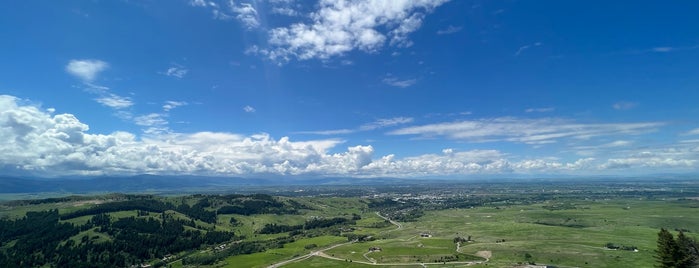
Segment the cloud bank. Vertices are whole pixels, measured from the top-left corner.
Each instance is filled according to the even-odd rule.
[[[373,145],[353,145],[341,150],[335,148],[345,142],[335,139],[293,141],[287,137],[276,139],[268,134],[242,135],[233,133],[211,132],[184,133],[156,132],[140,138],[131,133],[120,131],[107,134],[89,134],[89,127],[72,114],[55,114],[55,109],[43,109],[12,96],[0,95],[0,137],[4,142],[0,144],[0,167],[6,172],[15,172],[44,176],[75,175],[121,175],[146,173],[157,174],[180,174],[252,177],[274,175],[377,177],[382,176],[405,177],[528,174],[592,174],[610,171],[625,174],[630,170],[642,168],[681,170],[696,170],[699,164],[699,143],[687,143],[681,146],[633,151],[607,159],[584,158],[566,161],[551,157],[522,159],[497,150],[480,150],[460,151],[448,148],[439,153],[400,158],[393,155],[376,156]],[[583,135],[601,135],[605,133],[633,133],[655,127],[657,123],[602,125],[551,124],[547,130],[505,132],[501,129],[516,126],[508,118],[489,122],[464,122],[431,126],[411,127],[396,130],[394,134],[423,133],[438,133],[466,137],[486,138],[492,136],[524,142],[531,140],[540,141],[540,135],[577,137]],[[148,127],[161,127],[167,123],[158,113],[135,118],[137,124]],[[411,118],[393,118],[370,124],[366,128],[378,128],[411,122]],[[459,134],[465,130],[476,131],[470,124],[479,124],[483,131],[472,135]],[[544,128],[542,120],[523,121],[534,129]],[[629,145],[624,141],[611,143],[613,147]],[[571,134],[573,126],[580,129]]]

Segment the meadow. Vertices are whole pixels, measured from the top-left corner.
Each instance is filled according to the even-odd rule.
[[[511,193],[506,190],[478,190],[488,192],[468,195],[452,193],[453,189],[445,187],[449,197],[430,189],[430,193],[398,193],[375,196],[346,197],[312,196],[293,197],[196,195],[192,196],[147,197],[177,206],[184,204],[192,208],[204,203],[200,209],[211,212],[233,204],[245,204],[246,200],[267,200],[275,209],[286,208],[290,213],[269,213],[264,211],[242,214],[218,214],[213,222],[196,218],[197,213],[177,208],[159,213],[140,210],[111,211],[106,213],[113,221],[128,218],[160,220],[165,215],[191,224],[184,229],[207,233],[214,230],[234,233],[232,240],[223,244],[203,245],[196,249],[176,253],[165,262],[156,259],[146,260],[146,264],[171,267],[373,267],[525,267],[529,265],[543,265],[553,267],[653,267],[658,230],[665,228],[676,234],[679,229],[696,240],[699,229],[699,201],[692,192],[679,195],[674,192],[619,194],[612,191],[601,194],[576,193],[572,194],[559,193],[548,196]],[[81,197],[66,202],[5,202],[0,207],[0,217],[8,220],[21,218],[26,212],[56,209],[63,215],[122,199],[120,195]],[[72,245],[82,245],[86,236],[90,238],[90,243],[105,243],[118,238],[91,227],[67,238],[58,245],[63,247],[70,239]],[[84,215],[59,220],[77,226],[87,225],[94,215]],[[240,244],[250,243],[264,248],[246,254],[228,250]],[[298,226],[292,231],[266,233],[262,231],[268,225]],[[340,222],[317,228],[306,224],[321,219],[345,219]],[[16,244],[16,240],[0,245],[0,251],[7,251]],[[208,259],[209,263],[192,264],[192,260]]]
[[[487,255],[487,262],[470,264],[469,267],[515,267],[519,265],[532,264],[560,267],[653,267],[658,229],[683,230],[694,238],[699,230],[699,200],[662,200],[608,199],[604,200],[581,200],[547,201],[528,205],[489,206],[461,209],[452,209],[425,211],[425,215],[413,222],[401,222],[402,228],[398,229],[394,226],[376,229],[366,227],[383,220],[369,212],[361,214],[363,219],[357,223],[356,233],[372,233],[377,235],[378,240],[351,244],[324,251],[326,255],[340,260],[317,256],[286,265],[288,267],[368,267],[372,265],[362,263],[393,264],[402,267],[410,266],[421,267],[420,263],[438,263],[442,257],[455,257],[459,261],[484,261]],[[244,263],[250,267],[265,267],[283,259],[273,253],[264,253],[228,257],[226,264]],[[312,252],[298,248],[288,251],[287,258]],[[457,253],[454,237],[470,237],[471,241],[462,243]],[[445,262],[429,266],[452,267],[462,267],[467,265]],[[610,249],[605,246],[610,243],[614,245],[632,247],[637,250]],[[379,248],[382,250],[369,253],[369,248]],[[432,237],[420,237],[427,233]]]

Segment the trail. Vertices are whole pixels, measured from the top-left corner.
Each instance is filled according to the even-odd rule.
[[[268,266],[268,268],[276,268],[294,262],[307,259],[313,256],[316,256],[327,255],[323,253],[324,251],[332,249],[338,247],[350,244],[357,242],[357,240],[353,240],[353,241],[343,243],[330,246],[320,250],[314,251],[311,252],[305,255],[284,261]],[[338,258],[334,258],[332,259],[336,259]]]
[[[324,251],[332,249],[357,242],[359,240],[354,240],[349,242],[338,244],[315,251],[302,256],[297,257],[268,266],[267,268],[277,268],[290,263],[307,259],[315,256],[340,261],[348,261],[345,259],[339,258],[328,255]],[[426,267],[429,265],[444,265],[444,262],[429,262],[421,263],[423,262],[411,263],[377,263],[375,259],[374,259],[366,255],[372,252],[363,253],[364,258],[368,261],[359,261],[351,260],[354,263],[377,266],[419,266]],[[462,264],[467,266],[485,263],[489,261],[489,253],[484,261],[464,261],[446,262],[449,264]],[[384,216],[377,212],[376,215],[396,226],[396,229],[387,230],[387,232],[397,231],[403,229],[402,224]],[[455,250],[460,253],[461,244],[457,243]]]
[[[404,227],[400,223],[393,220],[382,215],[377,211],[376,214],[379,217],[385,220],[389,221],[389,222],[397,227],[396,229],[389,230],[388,232],[396,231],[401,229]]]

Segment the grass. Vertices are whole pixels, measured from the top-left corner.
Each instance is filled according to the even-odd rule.
[[[578,200],[573,208],[551,210],[550,203],[527,205],[429,211],[416,222],[406,222],[403,229],[391,233],[390,239],[354,244],[333,249],[325,252],[339,258],[356,261],[367,261],[362,255],[372,246],[382,247],[382,251],[366,254],[381,263],[425,261],[455,253],[452,239],[457,236],[472,236],[473,242],[464,244],[460,250],[468,257],[480,251],[493,252],[487,267],[511,267],[520,263],[532,262],[567,267],[651,267],[655,261],[653,257],[659,228],[688,230],[690,236],[699,232],[699,201],[629,200],[610,200],[582,201]],[[342,262],[314,258],[297,263],[298,267],[317,265],[322,262],[325,267],[348,267]],[[604,249],[606,243],[638,247],[639,252]],[[430,238],[416,237],[422,232],[428,232],[434,236]]]
[[[300,256],[309,253],[312,249],[306,249],[305,246],[311,244],[316,244],[320,248],[339,243],[346,242],[346,238],[333,236],[321,236],[319,237],[309,238],[286,244],[285,244],[283,248],[271,249],[264,252],[245,255],[232,256],[224,260],[224,267],[265,267],[271,264],[285,260],[295,256]]]
[[[74,241],[76,245],[81,243],[83,237],[86,236],[94,243],[101,243],[103,242],[110,241],[112,238],[108,235],[96,231],[98,227],[94,227],[96,228],[89,229],[85,231],[83,231],[75,235],[68,239]]]
[[[372,234],[380,240],[350,244],[325,251],[328,255],[347,261],[332,260],[316,256],[283,267],[368,267],[358,263],[368,261],[364,256],[370,247],[380,247],[382,251],[366,254],[380,263],[405,263],[428,262],[456,254],[460,260],[480,260],[476,253],[486,251],[492,253],[487,267],[512,267],[520,263],[530,262],[566,267],[651,267],[655,262],[653,257],[659,228],[687,230],[686,234],[696,238],[699,231],[699,200],[641,200],[637,199],[573,200],[559,199],[526,205],[499,204],[495,206],[429,211],[415,222],[403,222],[403,229],[387,232],[397,228],[392,225],[375,228],[385,221],[366,208],[366,202],[359,198],[303,197],[295,200],[312,208],[293,215],[220,215],[215,230],[234,231],[236,235],[245,235],[247,240],[265,240],[288,235],[286,233],[264,235],[255,233],[267,223],[298,225],[313,217],[347,217],[358,213],[362,218],[353,226],[356,234]],[[226,267],[262,267],[309,253],[310,251],[347,241],[346,237],[320,236],[296,241],[281,248],[248,255],[231,256],[219,264]],[[25,212],[58,208],[62,214],[92,205],[67,202],[54,204],[44,204],[8,207],[0,207],[0,217],[16,218],[23,216]],[[110,238],[91,229],[70,238],[79,243],[83,236],[96,237],[95,242],[105,241]],[[638,247],[638,252],[604,249],[606,243]],[[464,243],[458,254],[452,239],[457,236],[471,236],[472,242]],[[136,211],[109,212],[113,219],[136,216]],[[92,215],[65,220],[77,225],[85,223]],[[195,198],[173,197],[169,201],[195,203]],[[189,220],[188,216],[172,211],[167,211],[176,217]],[[241,225],[231,226],[230,217],[235,217]],[[199,226],[210,228],[215,225],[196,221]],[[432,238],[420,238],[419,233],[430,233]],[[446,263],[440,267],[459,267],[464,266]],[[317,249],[305,249],[308,244],[317,244]],[[158,217],[157,213],[149,213],[149,216]],[[181,266],[181,262],[175,262],[174,267]],[[483,263],[474,267],[486,267]]]
[[[318,267],[324,268],[325,267],[353,268],[356,267],[369,267],[366,265],[347,261],[343,261],[331,260],[326,258],[318,257],[312,257],[308,259],[300,262],[291,263],[282,267],[293,268]],[[411,266],[400,266],[404,268]],[[420,267],[419,265],[414,267]],[[387,266],[381,266],[384,267],[389,267]]]

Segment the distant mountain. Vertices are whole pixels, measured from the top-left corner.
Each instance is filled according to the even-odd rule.
[[[137,176],[113,177],[114,176],[96,177],[62,178],[32,178],[10,177],[0,177],[0,193],[29,193],[52,192],[77,193],[100,192],[160,192],[210,190],[234,190],[242,187],[257,186],[313,185],[383,185],[405,183],[412,180],[385,178],[361,179],[351,178],[250,178],[228,177],[182,176],[135,175]]]
[[[25,193],[48,192],[67,192],[72,193],[95,192],[135,192],[158,191],[170,191],[219,187],[229,187],[250,184],[249,180],[237,178],[195,177],[188,176],[184,177],[169,176],[137,175],[139,176],[121,177],[100,177],[76,178],[0,178],[0,193]]]
[[[234,191],[252,187],[291,186],[341,186],[345,185],[356,186],[387,186],[432,185],[446,183],[568,183],[598,181],[611,182],[656,181],[660,183],[669,180],[696,180],[699,175],[650,175],[638,177],[601,176],[595,177],[505,178],[493,178],[485,177],[477,178],[420,179],[378,178],[318,177],[277,177],[255,178],[192,176],[145,175],[131,176],[71,177],[58,178],[8,177],[0,177],[0,194],[21,193],[78,193],[105,192],[139,193],[146,192],[160,193],[173,192],[203,192]]]

